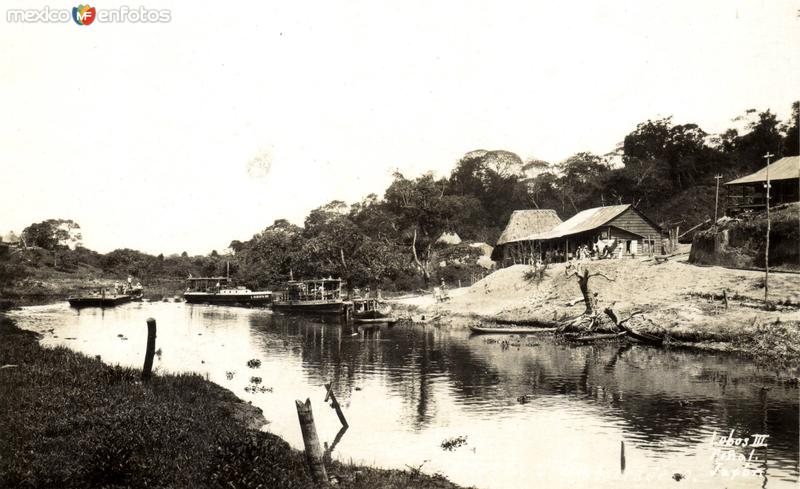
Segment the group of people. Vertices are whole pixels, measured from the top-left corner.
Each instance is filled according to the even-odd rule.
[[[615,239],[599,239],[591,244],[583,244],[578,246],[573,255],[567,256],[565,250],[547,250],[543,257],[535,259],[537,263],[543,261],[551,263],[556,262],[565,262],[573,258],[578,260],[593,259],[601,259],[613,257],[619,242]]]
[[[618,241],[615,239],[609,239],[607,240],[599,239],[593,243],[591,248],[587,244],[580,245],[576,251],[575,256],[576,260],[591,259],[600,259],[612,257],[617,247]]]

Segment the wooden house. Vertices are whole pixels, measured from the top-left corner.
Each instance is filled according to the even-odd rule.
[[[733,216],[745,211],[765,209],[766,200],[766,191],[767,171],[769,171],[770,189],[770,207],[786,203],[800,201],[800,156],[783,157],[769,165],[769,170],[766,166],[753,173],[726,183],[728,203],[727,212]]]
[[[594,250],[596,243],[601,251],[605,246],[613,250],[613,257],[632,256],[653,252],[660,253],[662,244],[663,232],[659,226],[631,204],[600,207],[584,210],[562,223],[556,216],[541,220],[541,227],[548,228],[538,232],[522,235],[519,231],[530,225],[527,221],[539,223],[536,219],[530,219],[525,213],[532,212],[551,212],[555,215],[554,211],[515,211],[507,229],[509,235],[504,231],[495,250],[502,248],[501,253],[495,252],[496,260],[503,266],[519,263],[529,263],[534,260],[539,259],[557,262],[574,258],[579,247],[586,246],[588,250]],[[523,213],[516,221],[514,217],[518,212]],[[534,214],[537,218],[542,216]]]

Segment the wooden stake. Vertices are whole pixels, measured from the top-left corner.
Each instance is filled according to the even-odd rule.
[[[624,441],[621,441],[620,461],[620,465],[621,473],[624,473],[626,467],[625,448]]]
[[[156,331],[156,320],[153,318],[149,318],[145,321],[147,322],[148,334],[146,346],[146,350],[144,364],[142,374],[142,380],[146,381],[150,379],[151,375],[154,353],[155,353]]]
[[[349,425],[346,420],[344,416],[340,406],[331,387],[330,383],[325,384],[327,392],[325,399],[326,403],[330,398],[331,402],[331,407],[335,409],[337,415],[343,427],[347,428]]]
[[[766,207],[767,227],[766,236],[765,259],[765,308],[769,305],[768,293],[769,289],[769,252],[771,223],[770,220],[770,178],[769,174],[770,158],[775,155],[768,152],[763,156],[767,160],[766,173]]]
[[[328,486],[328,479],[323,459],[323,454],[314,422],[310,399],[307,399],[305,403],[296,399],[296,407],[300,426],[304,443],[306,459],[312,479],[316,483],[324,486]]]

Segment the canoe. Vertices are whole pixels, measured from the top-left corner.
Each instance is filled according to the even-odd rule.
[[[470,330],[475,334],[524,334],[547,333],[553,332],[558,329],[554,327],[500,327],[502,328],[489,327],[469,326]]]
[[[616,339],[624,336],[627,334],[624,332],[618,332],[620,333],[597,334],[593,335],[579,336],[564,336],[569,341],[580,343],[588,343],[596,341],[612,339]]]
[[[391,324],[397,322],[399,318],[393,317],[381,317],[377,318],[355,318],[354,322],[358,324]]]

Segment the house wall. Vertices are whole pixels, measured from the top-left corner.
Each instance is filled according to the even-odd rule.
[[[644,218],[633,208],[630,208],[618,216],[606,225],[616,227],[643,237],[651,237],[653,238],[661,236],[661,231],[654,225],[649,222]]]

